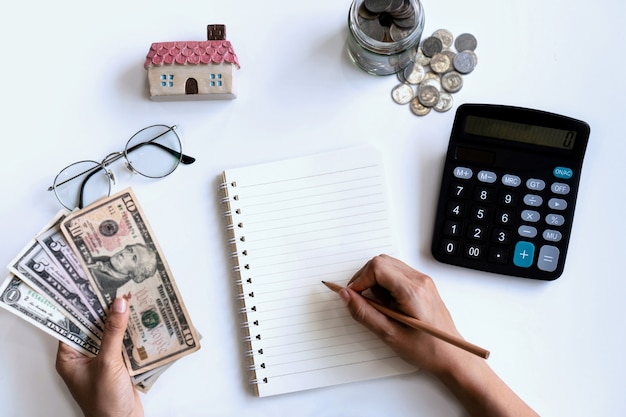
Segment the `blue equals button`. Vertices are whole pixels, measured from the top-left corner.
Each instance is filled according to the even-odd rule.
[[[560,179],[570,179],[573,175],[573,170],[569,168],[565,167],[560,167],[560,166],[554,168],[553,173],[554,176]]]
[[[524,241],[518,241],[515,246],[513,261],[514,265],[524,268],[528,268],[533,264],[535,248],[534,244]]]

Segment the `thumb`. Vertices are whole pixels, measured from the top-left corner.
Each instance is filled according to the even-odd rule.
[[[112,304],[109,310],[105,324],[100,350],[100,355],[105,358],[111,358],[118,357],[122,350],[122,343],[129,319],[128,302],[123,298],[116,298]]]
[[[339,295],[346,304],[353,318],[362,324],[372,332],[380,337],[384,336],[388,331],[389,327],[393,325],[390,319],[370,305],[364,297],[350,288],[340,290]]]

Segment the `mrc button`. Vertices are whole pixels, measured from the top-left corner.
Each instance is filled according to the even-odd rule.
[[[553,175],[558,178],[563,179],[569,179],[573,176],[573,172],[572,169],[565,167],[555,167],[553,171]]]

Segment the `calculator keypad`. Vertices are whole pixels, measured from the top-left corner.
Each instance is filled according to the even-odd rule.
[[[572,187],[566,182],[575,174],[568,167],[555,167],[551,175],[544,178],[526,177],[520,173],[479,169],[469,166],[459,165],[452,168],[450,184],[438,251],[449,262],[478,269],[498,271],[498,266],[519,268],[519,275],[524,276],[524,271],[534,268],[547,273],[553,273],[558,267],[564,247],[563,236],[571,225],[571,212],[567,210]],[[452,259],[462,259],[455,263]]]

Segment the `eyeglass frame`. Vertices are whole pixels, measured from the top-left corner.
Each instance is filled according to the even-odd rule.
[[[107,196],[111,193],[111,182],[115,183],[115,177],[108,167],[112,163],[122,158],[126,158],[126,166],[132,173],[141,175],[145,177],[154,179],[163,178],[174,172],[180,163],[187,165],[194,163],[196,159],[186,154],[182,153],[182,144],[176,131],[177,125],[154,124],[141,129],[131,136],[126,145],[123,151],[113,152],[109,154],[100,162],[92,160],[83,160],[75,162],[66,166],[56,175],[52,185],[48,187],[48,191],[54,191],[56,198],[61,205],[69,210],[72,210],[61,199],[56,189],[60,185],[68,183],[86,174],[86,178],[82,182],[80,188],[78,209],[82,209],[84,206],[83,201],[86,184],[91,177],[101,170],[103,170],[109,181],[109,186]],[[178,159],[177,163],[172,170],[161,176],[152,176],[144,174],[133,167],[128,157],[129,153],[149,144],[154,145],[170,154]],[[150,128],[161,126],[168,128],[166,130],[148,141],[142,142],[128,148],[128,143],[138,134]],[[57,184],[57,179],[61,173],[71,166],[84,162],[94,162],[96,165]],[[180,152],[159,143],[152,143],[156,140],[169,132],[173,132],[177,139],[180,145]]]

